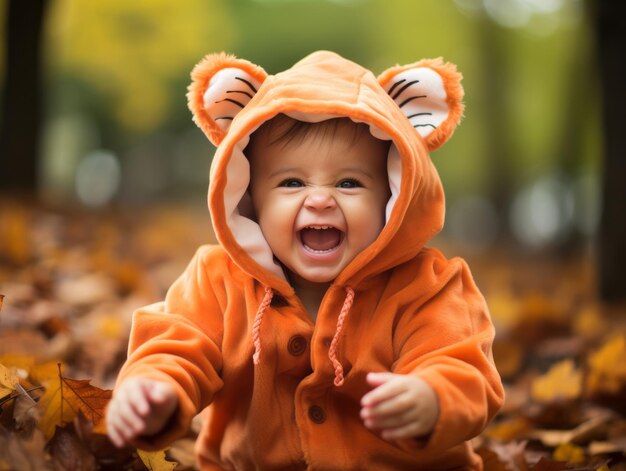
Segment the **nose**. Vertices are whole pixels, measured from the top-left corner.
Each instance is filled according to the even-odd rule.
[[[308,193],[305,200],[304,205],[309,209],[316,210],[320,210],[331,209],[336,207],[336,202],[332,194],[330,189],[322,188],[312,188]]]

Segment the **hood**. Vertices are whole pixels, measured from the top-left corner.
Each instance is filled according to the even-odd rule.
[[[394,267],[416,256],[428,241],[440,231],[444,218],[444,196],[439,176],[431,161],[429,152],[441,146],[452,134],[463,113],[461,77],[454,66],[437,59],[389,68],[377,78],[368,70],[332,52],[318,51],[306,57],[287,70],[272,76],[255,64],[222,53],[206,56],[194,69],[188,97],[194,120],[217,148],[211,167],[208,201],[214,229],[219,242],[238,266],[265,285],[287,295],[293,292],[280,265],[276,263],[258,224],[249,216],[247,192],[250,176],[249,165],[244,153],[250,134],[266,121],[281,113],[302,121],[315,122],[338,117],[349,117],[352,121],[366,123],[374,137],[391,141],[387,164],[391,194],[386,210],[386,223],[378,238],[343,270],[335,281],[338,285],[355,286],[370,277]]]

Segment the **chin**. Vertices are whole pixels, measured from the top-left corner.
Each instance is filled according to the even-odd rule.
[[[305,282],[310,283],[325,284],[329,284],[334,281],[338,274],[333,272],[333,273],[326,272],[324,273],[298,272],[292,271],[292,274],[299,279]]]

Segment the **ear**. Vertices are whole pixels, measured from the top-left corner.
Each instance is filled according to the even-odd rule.
[[[234,118],[248,103],[253,97],[267,76],[266,72],[260,67],[249,62],[223,53],[207,55],[191,72],[192,82],[187,91],[188,105],[193,115],[193,119],[214,145],[218,146],[227,133]]]
[[[455,65],[448,63],[444,63],[442,59],[425,59],[413,64],[392,67],[383,72],[378,78],[378,82],[398,105],[402,112],[425,141],[429,150],[437,149],[447,141],[453,133],[462,116],[464,107],[462,100],[464,93],[460,82],[462,78]]]

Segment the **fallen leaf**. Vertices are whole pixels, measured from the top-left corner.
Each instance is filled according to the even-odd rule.
[[[489,427],[485,433],[487,437],[503,442],[519,439],[524,437],[524,436],[531,428],[531,424],[525,419],[521,417],[517,417],[512,419],[506,420]]]
[[[534,400],[542,402],[547,402],[559,400],[569,400],[578,398],[581,394],[582,390],[582,372],[576,368],[572,360],[565,360],[552,366],[546,374],[535,379],[532,384],[531,395]]]
[[[577,427],[571,430],[534,430],[529,433],[529,437],[540,440],[545,446],[552,447],[557,447],[564,444],[570,443],[581,444],[593,438],[595,434],[607,427],[608,420],[613,416],[608,412],[598,412],[597,414]]]
[[[4,354],[0,356],[0,363],[8,367],[16,367],[16,372],[21,379],[25,379],[30,369],[35,363],[35,358],[31,356],[20,355],[12,354]]]
[[[46,383],[46,393],[40,398],[39,406],[42,411],[42,416],[39,426],[48,440],[54,435],[55,427],[64,425],[72,421],[79,411],[94,424],[98,424],[103,418],[105,408],[111,397],[112,391],[102,389],[92,386],[88,380],[77,380],[63,377],[60,365],[58,365],[58,374],[56,378]]]
[[[585,459],[585,454],[584,450],[580,447],[569,443],[565,443],[560,445],[554,450],[553,454],[553,458],[558,461],[562,461],[571,464],[580,464],[584,463]]]
[[[14,368],[8,368],[0,363],[0,400],[15,391],[16,385],[19,384],[19,379],[16,372]]]
[[[528,471],[529,467],[525,457],[525,453],[527,442],[525,441],[513,441],[505,443],[494,442],[489,443],[490,448],[498,457],[498,461],[504,464],[506,470]]]
[[[589,356],[588,361],[589,371],[587,376],[586,387],[588,394],[592,395],[597,394],[616,394],[626,387],[626,337],[622,335],[614,338],[597,351]]]
[[[524,358],[524,349],[518,344],[511,341],[496,341],[493,346],[493,353],[495,362],[499,372],[503,378],[512,378],[518,373],[522,365]]]
[[[6,469],[15,470],[44,470],[49,469],[50,458],[49,454],[45,451],[46,440],[41,432],[36,430],[30,438],[23,438],[15,434],[9,432],[0,426],[0,456],[11,466]]]
[[[165,450],[162,450],[153,452],[141,450],[137,450],[138,454],[148,470],[153,471],[170,471],[174,470],[177,465],[177,462],[166,461]]]
[[[172,445],[168,452],[168,455],[177,462],[182,468],[193,469],[196,465],[195,439],[183,438],[175,441]]]
[[[532,471],[559,471],[567,469],[567,463],[560,461],[555,461],[549,460],[545,458],[541,458],[536,465],[532,467]]]
[[[52,456],[56,469],[71,470],[94,470],[98,469],[96,459],[90,451],[72,431],[61,428],[57,430],[54,436],[50,441],[47,448]]]

